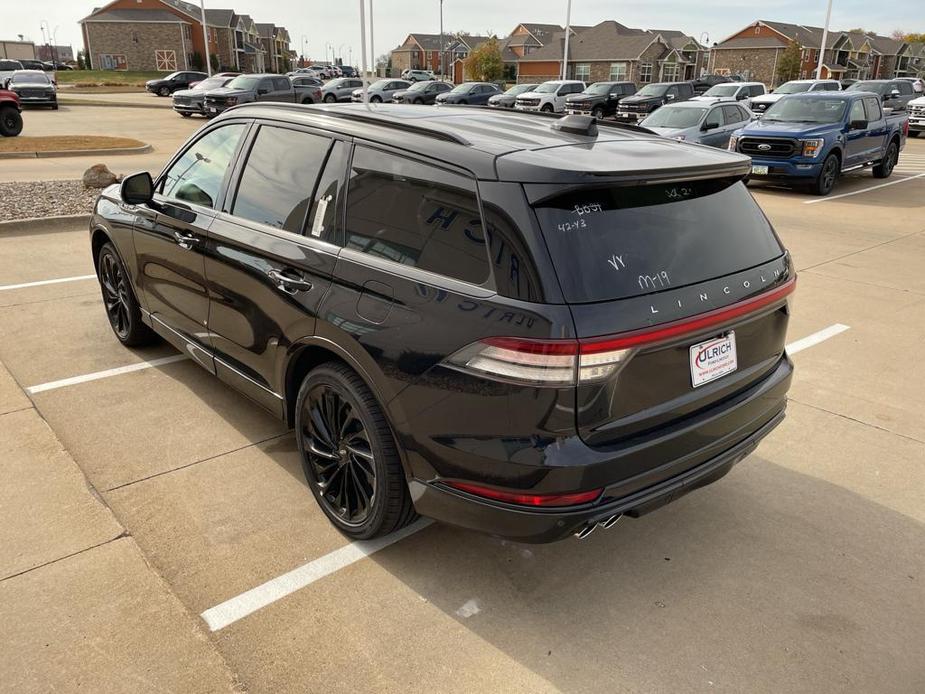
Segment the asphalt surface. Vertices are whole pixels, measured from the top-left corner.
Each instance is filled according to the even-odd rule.
[[[789,336],[797,369],[786,421],[724,479],[639,520],[627,520],[582,540],[527,547],[433,523],[382,549],[348,542],[328,525],[305,485],[293,438],[280,424],[164,344],[140,351],[122,348],[111,334],[94,280],[85,229],[0,235],[0,688],[6,691],[503,692],[925,692],[925,532],[925,363],[919,355],[925,340],[925,175],[925,141],[912,139],[889,186],[865,173],[848,175],[828,200],[760,185],[752,190],[794,257],[800,275]]]

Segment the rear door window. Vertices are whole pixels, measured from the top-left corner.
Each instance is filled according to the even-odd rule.
[[[722,107],[725,118],[725,122],[728,124],[738,123],[750,119],[745,113],[743,109],[737,106],[730,105]]]
[[[872,97],[864,98],[864,102],[866,106],[867,118],[870,121],[875,121],[880,120],[883,116],[881,106],[879,100]],[[859,119],[863,119],[862,115]]]
[[[233,215],[295,233],[301,233],[318,175],[332,141],[327,137],[290,129],[263,125],[260,129],[251,147],[232,208]]]
[[[365,253],[475,284],[480,284],[489,278],[490,269],[483,235],[475,182],[472,178],[392,154],[357,146],[353,157],[347,195],[346,246]]]
[[[779,257],[784,252],[763,213],[741,182],[720,179],[631,187],[582,187],[533,204],[567,302],[586,303],[628,298],[683,287],[745,270]]]

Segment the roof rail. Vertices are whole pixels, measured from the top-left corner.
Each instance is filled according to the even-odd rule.
[[[299,111],[310,110],[318,115],[370,124],[420,135],[458,144],[465,146],[471,146],[471,142],[457,134],[420,125],[386,119],[366,111],[347,112],[330,109],[322,109],[314,108],[317,104],[296,104],[285,102],[250,102],[226,109],[226,112],[248,108],[271,107],[275,109]]]

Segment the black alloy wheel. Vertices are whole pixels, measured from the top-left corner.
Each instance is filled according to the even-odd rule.
[[[156,338],[156,334],[141,321],[140,309],[135,298],[123,265],[111,243],[106,243],[102,248],[99,255],[97,272],[107,317],[116,336],[126,346],[137,346],[152,343]]]
[[[898,161],[899,151],[898,145],[896,141],[892,141],[889,145],[886,153],[884,157],[878,164],[874,166],[872,172],[874,177],[879,178],[886,178],[891,175]]]
[[[819,175],[813,187],[813,192],[818,195],[825,196],[829,194],[834,187],[836,181],[838,176],[840,165],[840,160],[835,154],[831,154],[825,160]]]
[[[157,90],[157,94],[162,97],[165,97],[170,96],[171,92],[170,88],[166,86],[162,86]]]
[[[300,388],[296,408],[296,434],[306,479],[323,512],[340,531],[355,539],[365,539],[389,533],[413,520],[415,516],[403,470],[390,428],[374,396],[359,376],[342,363],[330,362],[311,371]]]

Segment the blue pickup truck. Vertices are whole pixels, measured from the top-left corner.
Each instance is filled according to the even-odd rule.
[[[763,116],[735,132],[730,138],[729,149],[749,155],[752,159],[751,179],[806,185],[817,195],[829,195],[841,173],[870,166],[875,177],[886,178],[892,173],[908,135],[908,118],[905,112],[885,113],[879,95],[863,92],[812,92],[785,96],[772,105]]]

